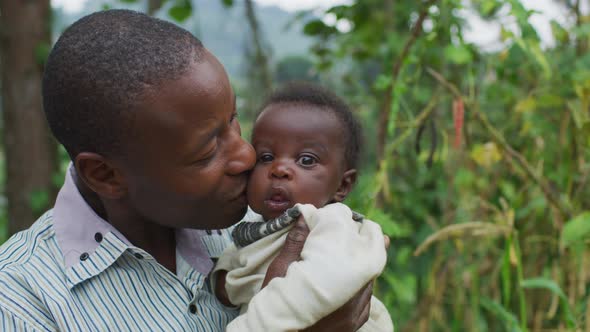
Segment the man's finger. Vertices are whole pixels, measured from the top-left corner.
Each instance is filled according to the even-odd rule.
[[[360,329],[369,319],[370,315],[370,311],[371,305],[370,298],[369,296],[369,301],[365,306],[362,312],[359,316],[357,327]]]
[[[289,266],[292,262],[300,260],[300,255],[307,237],[310,231],[302,216],[300,217],[293,227],[289,232],[284,245],[278,255],[269,266],[264,280],[262,286],[263,287],[275,277],[284,277]]]
[[[389,236],[385,235],[384,236],[385,249],[388,249],[390,245],[390,241],[391,243]]]
[[[289,232],[287,236],[285,244],[282,250],[290,254],[295,254],[295,253],[299,256],[303,248],[304,243],[310,231],[302,216],[300,216],[294,226]]]

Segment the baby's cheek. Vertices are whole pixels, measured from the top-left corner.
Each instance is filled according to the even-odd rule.
[[[247,192],[248,204],[253,208],[258,206],[263,198],[261,198],[262,193],[264,189],[265,183],[264,179],[260,173],[261,172],[256,172],[256,168],[251,174],[250,179],[249,177],[247,188]]]

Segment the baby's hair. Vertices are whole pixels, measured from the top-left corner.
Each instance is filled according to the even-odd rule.
[[[108,156],[123,153],[125,138],[129,133],[134,115],[147,92],[158,88],[167,81],[177,79],[187,71],[191,64],[200,61],[204,52],[201,42],[188,32],[171,23],[129,10],[108,10],[89,15],[77,21],[62,34],[48,57],[43,79],[43,105],[50,128],[59,142],[63,144],[72,159],[81,152],[94,152]]]
[[[265,101],[261,109],[263,110],[268,106],[272,104],[293,103],[316,106],[320,109],[330,112],[334,115],[342,125],[342,131],[345,137],[345,158],[346,166],[350,169],[358,169],[361,150],[363,144],[362,129],[358,120],[354,115],[351,109],[344,100],[328,89],[313,83],[300,81],[294,81],[286,84],[274,91]]]

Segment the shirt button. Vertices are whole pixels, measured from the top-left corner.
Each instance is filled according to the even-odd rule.
[[[192,304],[189,307],[189,309],[190,313],[195,314],[197,310],[196,305]]]
[[[138,253],[134,253],[134,256],[138,259],[142,259],[144,258],[142,254]]]
[[[89,258],[89,254],[86,252],[85,252],[81,254],[79,259],[82,261],[84,261],[88,259]]]
[[[103,235],[99,232],[97,232],[94,236],[95,241],[100,243],[103,239]]]

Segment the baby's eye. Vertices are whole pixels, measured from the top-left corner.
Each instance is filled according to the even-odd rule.
[[[298,158],[297,163],[298,164],[302,166],[312,166],[317,163],[317,159],[313,156],[309,155],[303,155]]]
[[[264,163],[271,162],[275,159],[274,158],[271,153],[264,153],[259,156],[258,161]]]

